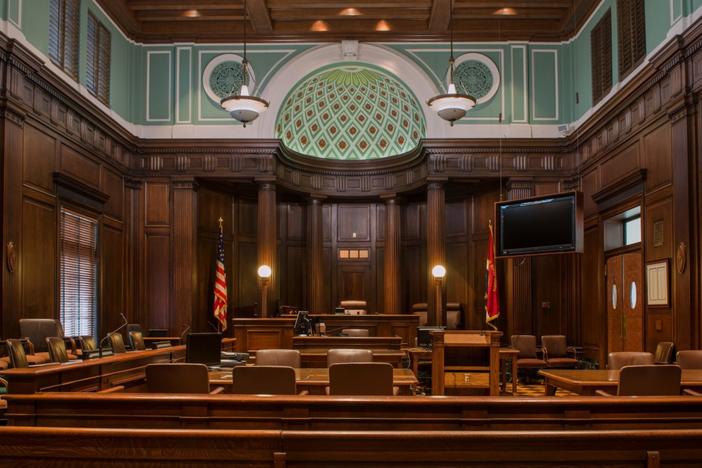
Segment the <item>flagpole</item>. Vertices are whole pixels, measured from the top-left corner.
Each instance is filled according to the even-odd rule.
[[[219,234],[221,234],[223,230],[223,218],[220,216],[218,220],[219,228]],[[217,324],[217,331],[218,333],[222,333],[221,326],[221,321],[218,319],[216,320]]]

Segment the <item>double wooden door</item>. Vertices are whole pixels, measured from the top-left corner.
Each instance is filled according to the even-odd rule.
[[[608,352],[623,351],[643,351],[643,313],[642,256],[640,252],[635,252],[612,256],[607,259],[607,299],[606,297],[608,324]]]

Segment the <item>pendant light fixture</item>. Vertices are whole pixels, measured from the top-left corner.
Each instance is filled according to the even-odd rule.
[[[458,93],[454,81],[454,64],[455,62],[453,48],[453,0],[450,3],[449,21],[450,39],[449,80],[447,93],[436,96],[427,101],[427,105],[435,111],[439,117],[449,122],[453,127],[453,122],[464,117],[468,111],[476,105],[476,99],[470,95]]]
[[[221,106],[236,120],[243,123],[245,129],[246,124],[255,120],[268,108],[269,104],[265,99],[250,95],[249,90],[247,85],[248,69],[249,64],[247,58],[247,2],[244,0],[243,26],[244,30],[243,55],[242,67],[243,77],[242,85],[238,94],[233,94],[224,98],[220,102]]]

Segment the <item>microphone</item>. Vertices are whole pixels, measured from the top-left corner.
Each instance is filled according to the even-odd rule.
[[[102,357],[103,343],[113,334],[118,332],[122,329],[128,325],[128,321],[124,314],[120,313],[121,319],[122,317],[123,322],[118,328],[113,331],[108,333],[100,342],[98,347],[99,349],[99,355],[100,359]]]
[[[180,342],[182,343],[185,336],[188,331],[191,330],[191,326],[189,323],[184,330],[180,335]]]

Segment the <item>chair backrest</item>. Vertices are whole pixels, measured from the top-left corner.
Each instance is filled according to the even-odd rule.
[[[129,336],[129,340],[131,348],[135,350],[145,350],[146,348],[142,332],[133,330],[128,332]]]
[[[533,335],[511,335],[511,344],[512,348],[519,350],[519,358],[536,358],[537,354],[536,337]]]
[[[56,319],[46,319],[33,318],[29,319],[19,319],[21,337],[28,337],[34,345],[34,352],[44,352],[48,351],[46,337],[64,337],[64,331],[60,321]]]
[[[126,349],[122,335],[119,333],[113,333],[109,335],[109,339],[113,353],[117,354],[126,352]]]
[[[205,394],[209,393],[209,379],[207,366],[203,364],[187,363],[165,363],[163,364],[150,364],[146,366],[145,372],[148,392],[153,393],[190,393]]]
[[[131,324],[127,324],[126,329],[127,333],[134,331],[137,331],[142,333],[143,335],[143,330],[140,324],[136,324],[132,323]]]
[[[349,328],[341,329],[341,333],[348,336],[353,337],[369,337],[370,333],[368,329]]]
[[[563,357],[567,356],[567,343],[566,336],[562,335],[545,335],[541,337],[542,346],[546,351],[549,358]]]
[[[52,362],[61,363],[68,362],[69,360],[65,344],[63,338],[55,337],[47,337],[46,340],[49,357]]]
[[[25,351],[21,340],[15,339],[6,339],[7,347],[7,351],[10,359],[10,363],[13,368],[25,368],[29,366]]]
[[[341,307],[345,309],[345,313],[353,315],[363,315],[367,313],[367,301],[363,300],[343,300],[339,302]]]
[[[681,367],[681,369],[702,369],[702,350],[686,350],[677,352],[677,365]]]
[[[327,366],[329,367],[334,364],[339,363],[362,363],[373,362],[373,355],[371,350],[361,349],[329,349],[327,352]]]
[[[613,370],[618,370],[625,366],[638,365],[645,365],[654,364],[654,358],[653,354],[646,352],[611,352],[608,356],[608,369]]]
[[[654,362],[657,364],[670,364],[675,356],[674,349],[675,347],[673,342],[659,342],[657,345],[654,357]]]
[[[240,366],[234,367],[232,375],[233,379],[232,393],[237,394],[258,394],[281,395],[296,395],[296,380],[295,371],[292,367],[286,366],[257,366]]]
[[[354,363],[339,363],[331,365],[329,368],[330,395],[393,395],[393,369],[391,364],[379,362],[361,363],[356,362]]]
[[[81,350],[84,351],[93,351],[97,350],[97,344],[95,338],[92,336],[81,336],[80,342],[81,344]]]
[[[283,366],[295,368],[301,367],[300,360],[300,353],[298,350],[284,349],[261,349],[256,351],[256,366]]]
[[[618,395],[623,396],[651,396],[680,395],[681,373],[680,367],[676,365],[633,365],[621,367],[619,380]]]

